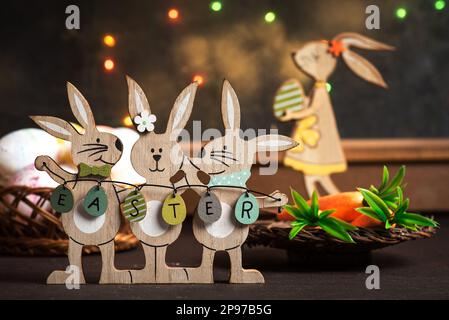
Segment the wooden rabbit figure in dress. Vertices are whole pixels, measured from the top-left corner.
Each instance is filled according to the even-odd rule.
[[[347,171],[347,163],[343,151],[331,101],[326,86],[328,78],[333,73],[340,55],[350,69],[361,78],[376,85],[387,88],[386,84],[378,70],[369,62],[358,54],[351,50],[351,47],[372,50],[395,50],[390,46],[355,33],[344,33],[337,35],[332,41],[317,41],[309,42],[292,54],[293,59],[298,68],[316,81],[309,98],[305,96],[301,83],[295,79],[288,80],[278,89],[274,103],[275,116],[282,121],[297,121],[292,137],[294,140],[302,142],[299,146],[288,151],[284,160],[284,164],[304,173],[307,192],[311,196],[318,182],[330,194],[339,193],[338,189],[330,178],[331,174]]]
[[[194,236],[203,247],[202,262],[198,268],[187,268],[190,283],[213,283],[213,268],[214,256],[217,251],[226,251],[229,255],[231,263],[230,283],[264,283],[264,278],[258,270],[245,270],[242,266],[242,252],[241,247],[248,235],[249,225],[236,220],[237,215],[244,214],[244,204],[234,214],[234,209],[238,207],[239,199],[245,196],[246,183],[251,174],[251,168],[255,160],[255,155],[259,152],[275,152],[289,149],[298,146],[296,142],[289,137],[271,134],[245,139],[241,136],[240,123],[240,106],[236,94],[228,81],[223,82],[221,112],[226,131],[224,136],[216,138],[209,142],[202,148],[200,157],[191,159],[191,166],[197,169],[188,170],[186,165],[187,176],[193,184],[203,181],[198,174],[201,170],[207,173],[211,178],[208,184],[209,190],[192,188],[197,192],[205,195],[205,192],[214,194],[218,202],[215,209],[212,199],[209,204],[200,202],[194,218],[193,227]],[[273,192],[270,197],[263,197],[256,199],[258,207],[273,207],[285,205],[289,198],[278,192]],[[217,220],[211,222],[211,216],[201,216],[200,212],[204,212],[210,209],[216,211],[215,215]],[[232,188],[234,185],[241,188]],[[258,209],[255,213],[257,219]]]
[[[171,197],[173,193],[173,177],[179,175],[185,158],[177,139],[190,117],[197,88],[197,82],[191,84],[183,90],[176,100],[172,109],[165,132],[161,133],[154,133],[156,117],[151,111],[148,101],[143,91],[135,81],[128,77],[129,99],[129,112],[140,134],[140,138],[135,143],[131,152],[131,162],[136,172],[146,179],[146,185],[142,186],[140,190],[131,195],[130,201],[125,200],[123,213],[130,221],[131,229],[142,245],[146,262],[144,269],[131,271],[133,283],[187,283],[187,275],[185,269],[168,267],[165,260],[167,247],[177,239],[182,229],[182,219],[180,209],[175,203],[168,204],[166,213],[170,216],[163,216],[163,208],[166,207],[164,200]],[[181,203],[180,194],[184,189],[178,191],[176,197]],[[144,196],[137,200],[139,192]]]
[[[31,116],[32,120],[43,129],[54,136],[71,142],[71,152],[73,161],[79,168],[79,172],[75,174],[65,171],[54,160],[47,156],[39,156],[35,162],[36,168],[41,171],[46,171],[52,179],[61,184],[59,188],[55,190],[53,196],[59,197],[55,202],[63,209],[61,216],[62,225],[69,238],[68,251],[68,257],[70,266],[79,268],[80,274],[80,283],[85,284],[82,265],[82,250],[84,245],[94,245],[99,247],[102,258],[102,267],[100,279],[100,283],[130,283],[131,279],[129,271],[117,270],[114,265],[114,239],[119,229],[121,222],[119,201],[115,187],[112,183],[102,182],[110,179],[111,168],[121,159],[123,148],[122,142],[114,135],[98,131],[89,104],[82,95],[72,84],[67,83],[69,101],[72,111],[85,132],[80,132],[67,121],[52,116]],[[48,284],[64,284],[70,273],[60,270],[51,273],[47,280]]]

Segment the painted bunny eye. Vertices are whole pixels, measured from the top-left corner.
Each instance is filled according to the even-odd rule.
[[[151,148],[151,153],[154,153],[155,152],[154,148]]]
[[[223,147],[223,150],[227,150],[227,146],[225,144]]]
[[[161,148],[159,148],[159,153],[162,153],[163,149]]]
[[[100,143],[100,139],[98,137],[96,140],[97,143]]]

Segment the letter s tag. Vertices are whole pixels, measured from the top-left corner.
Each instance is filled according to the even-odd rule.
[[[90,216],[97,217],[102,215],[106,212],[108,205],[108,199],[105,190],[100,186],[95,186],[90,189],[85,198],[83,204],[84,209]]]
[[[63,185],[59,185],[52,193],[50,200],[51,207],[57,212],[60,213],[66,213],[72,210],[74,205],[74,200],[72,192],[66,187]]]
[[[247,225],[254,223],[258,219],[259,215],[259,206],[256,198],[251,194],[245,192],[238,200],[235,206],[235,216],[237,220],[242,224]]]
[[[215,222],[220,219],[222,210],[221,204],[218,198],[214,193],[210,192],[206,192],[201,198],[198,203],[197,210],[198,215],[201,220],[206,223],[211,223]]]
[[[163,219],[167,224],[172,225],[176,225],[180,224],[185,220],[187,213],[186,205],[183,199],[180,195],[174,195],[170,194],[165,200],[162,207],[162,215]]]
[[[143,220],[145,216],[147,211],[147,207],[145,197],[138,191],[136,190],[129,193],[121,205],[121,209],[122,213],[125,217],[125,218],[131,222],[137,222]]]

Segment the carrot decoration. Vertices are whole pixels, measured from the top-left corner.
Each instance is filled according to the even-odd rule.
[[[369,189],[358,188],[358,191],[340,193],[321,197],[317,199],[320,210],[326,211],[333,210],[328,216],[347,222],[356,227],[361,227],[368,228],[383,225],[388,228],[396,224],[412,229],[418,226],[437,226],[437,223],[432,220],[416,214],[411,214],[406,212],[409,203],[408,199],[404,200],[403,195],[403,181],[405,174],[405,166],[401,166],[395,176],[391,180],[388,168],[384,166],[383,171],[382,182],[378,187],[370,186]],[[296,220],[285,207],[282,212],[278,215],[278,219],[283,220]],[[310,200],[306,203],[310,205]]]

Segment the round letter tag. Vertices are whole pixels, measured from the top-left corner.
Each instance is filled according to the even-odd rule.
[[[139,191],[135,190],[128,194],[124,201],[121,205],[121,210],[126,219],[127,219],[131,222],[137,222],[143,220],[146,214],[147,210],[146,200],[142,194]]]
[[[63,185],[59,185],[53,192],[50,198],[50,203],[53,209],[57,212],[62,213],[66,213],[72,210],[74,205],[74,200],[72,192],[66,187]]]
[[[183,199],[180,195],[175,195],[170,194],[165,200],[162,207],[162,215],[163,219],[167,224],[172,225],[176,225],[180,224],[184,221],[186,217],[187,211],[185,203]]]
[[[91,188],[87,194],[84,200],[83,205],[85,211],[93,217],[97,217],[102,215],[106,212],[108,205],[108,199],[105,191],[101,186],[96,186]]]
[[[220,219],[222,209],[221,204],[217,196],[211,192],[208,193],[206,192],[199,201],[197,209],[198,215],[201,220],[206,223],[211,223],[215,222]]]
[[[254,223],[258,219],[259,213],[259,206],[256,198],[252,194],[248,194],[244,193],[238,200],[235,207],[235,216],[238,221],[243,224],[248,225]]]

